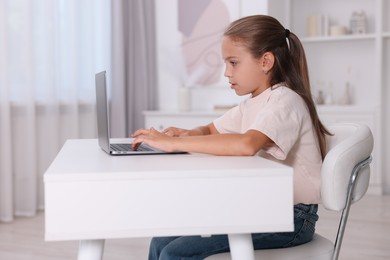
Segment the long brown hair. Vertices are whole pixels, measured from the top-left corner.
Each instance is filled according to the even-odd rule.
[[[280,22],[271,16],[263,15],[255,15],[242,18],[231,23],[229,27],[224,31],[224,36],[228,37],[234,41],[240,42],[246,46],[254,58],[259,58],[266,52],[271,52],[275,57],[275,63],[271,71],[271,85],[286,81],[287,86],[301,96],[308,107],[313,125],[315,129],[319,142],[322,158],[324,158],[326,153],[326,146],[325,135],[331,135],[330,133],[320,121],[311,93],[306,56],[302,45],[298,37],[293,33],[283,27]]]

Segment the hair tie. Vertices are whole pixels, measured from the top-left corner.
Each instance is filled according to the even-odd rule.
[[[285,37],[288,38],[289,38],[290,34],[290,31],[287,29],[285,29]]]

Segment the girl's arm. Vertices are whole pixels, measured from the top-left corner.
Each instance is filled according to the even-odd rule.
[[[211,123],[205,126],[200,126],[196,128],[190,130],[179,128],[174,127],[170,127],[164,130],[163,129],[163,133],[168,134],[166,135],[174,137],[185,136],[193,136],[204,135],[217,134],[218,132],[215,127],[213,123]]]
[[[135,148],[139,143],[144,142],[151,146],[164,151],[183,151],[195,153],[204,153],[218,155],[227,155],[248,156],[255,155],[259,150],[267,145],[270,145],[272,142],[267,136],[256,130],[250,130],[243,134],[214,134],[191,136],[186,136],[172,137],[153,129],[140,129],[131,136],[135,138],[133,145]]]

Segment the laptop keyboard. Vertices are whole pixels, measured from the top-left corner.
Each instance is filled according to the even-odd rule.
[[[120,152],[121,151],[153,151],[153,149],[152,148],[147,146],[143,144],[140,145],[137,150],[133,150],[133,149],[131,144],[110,144],[110,147],[112,150]]]

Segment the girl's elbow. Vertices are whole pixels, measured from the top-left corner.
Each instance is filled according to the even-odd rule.
[[[245,156],[255,156],[256,155],[258,151],[255,150],[251,150],[253,151],[249,151],[248,154],[247,152]]]
[[[244,142],[242,144],[242,155],[247,156],[253,156],[257,154],[261,148],[260,146],[259,148],[259,144],[257,144],[256,140],[253,140],[253,138],[246,138]]]
[[[251,145],[246,145],[241,151],[242,154],[240,155],[245,156],[253,156],[257,154],[259,150],[255,147],[254,147]]]

